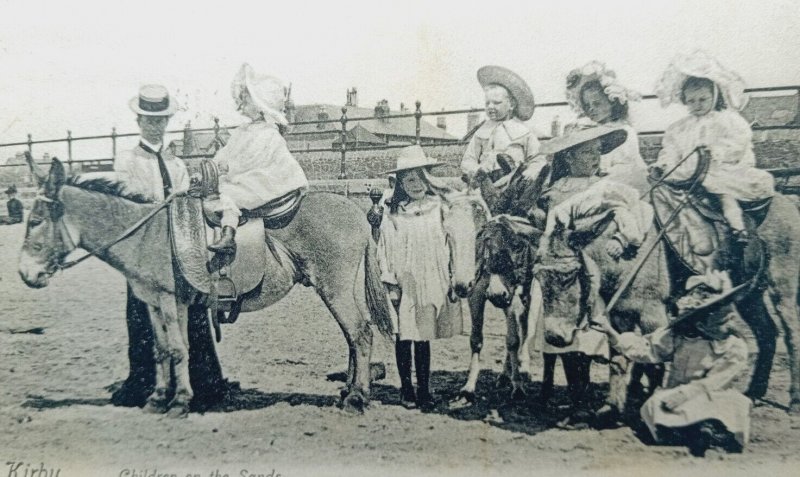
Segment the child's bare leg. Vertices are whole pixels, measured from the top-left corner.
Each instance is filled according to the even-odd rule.
[[[723,215],[724,215],[729,225],[735,233],[740,232],[745,230],[744,218],[742,210],[736,198],[728,194],[720,194],[719,197],[721,203]]]

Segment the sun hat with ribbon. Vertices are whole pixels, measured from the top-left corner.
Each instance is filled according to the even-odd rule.
[[[717,60],[704,51],[699,49],[689,53],[680,53],[674,57],[656,85],[655,92],[664,108],[672,103],[682,104],[681,91],[686,80],[690,77],[705,78],[712,81],[717,86],[725,101],[730,107],[740,111],[746,106],[748,98],[744,93],[745,84],[742,78],[736,73],[723,67]]]
[[[572,109],[580,115],[585,115],[580,95],[584,85],[593,81],[598,81],[603,89],[603,93],[607,96],[610,101],[617,100],[622,104],[626,104],[631,101],[639,101],[641,98],[641,94],[633,90],[627,88],[620,84],[614,71],[607,68],[604,63],[597,61],[591,61],[582,67],[573,70],[567,75],[566,82],[566,97]]]
[[[139,95],[133,98],[129,101],[129,106],[135,113],[145,116],[171,116],[177,111],[177,106],[174,101],[171,101],[167,88],[161,85],[151,84],[140,86]]]
[[[265,116],[282,125],[287,125],[288,121],[284,113],[287,90],[283,82],[279,79],[270,75],[257,74],[249,64],[244,63],[232,81],[231,90],[234,99],[239,102],[244,91],[248,92],[253,103]]]
[[[490,85],[495,84],[502,86],[512,95],[517,104],[516,115],[521,121],[526,121],[532,117],[535,107],[535,102],[533,93],[525,81],[518,75],[509,69],[498,66],[488,65],[480,68],[477,72],[477,78],[482,87],[486,87]]]
[[[421,146],[417,145],[412,145],[401,149],[397,159],[395,168],[384,172],[383,174],[390,174],[412,169],[423,168],[428,168],[445,164],[427,156]]]
[[[606,154],[623,144],[627,138],[627,131],[621,127],[614,127],[600,125],[578,129],[573,129],[562,136],[555,137],[542,144],[539,154],[555,154],[569,149],[592,140],[599,139],[601,143],[601,154]]]

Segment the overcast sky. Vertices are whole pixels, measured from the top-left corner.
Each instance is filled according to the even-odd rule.
[[[215,114],[229,125],[239,122],[230,95],[230,81],[243,60],[251,63],[257,71],[273,74],[293,83],[293,98],[298,105],[319,102],[343,104],[347,87],[358,86],[360,105],[370,107],[385,97],[393,110],[421,99],[424,111],[482,106],[482,93],[475,79],[475,70],[485,64],[499,64],[515,70],[528,81],[539,102],[562,101],[565,74],[592,59],[604,60],[627,86],[651,94],[656,80],[676,51],[701,46],[738,71],[750,86],[800,84],[800,1],[609,1],[485,2],[381,1],[269,2],[222,1],[52,2],[0,0],[0,89],[3,103],[0,109],[0,142],[24,141],[28,132],[36,139],[64,137],[68,128],[76,135],[108,134],[114,125],[120,133],[136,131],[135,118],[127,104],[142,83],[157,82],[168,86],[187,108],[174,118],[170,128],[179,128],[189,119],[197,126],[209,126]],[[658,112],[655,103],[639,111],[637,126],[644,129],[679,116],[681,111]],[[545,132],[552,113],[541,108],[534,116],[535,125]],[[2,148],[0,159],[10,156],[14,148]],[[63,155],[56,145],[48,148]],[[570,113],[560,112],[565,121]]]

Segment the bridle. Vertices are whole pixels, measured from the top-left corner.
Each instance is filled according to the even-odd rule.
[[[451,196],[446,198],[446,203],[451,206],[466,203],[471,204],[473,212],[473,218],[477,212],[481,214],[488,223],[491,217],[488,206],[482,197],[467,192]],[[448,272],[450,286],[448,290],[448,297],[451,302],[456,302],[459,298],[455,295],[452,283],[454,273],[453,272],[455,260],[455,247],[453,247],[455,240],[449,226],[444,227],[445,236],[445,240],[449,255]],[[444,222],[447,222],[447,218],[450,212],[448,211],[444,213]]]
[[[600,278],[595,276],[599,271],[596,265],[589,265],[591,259],[581,251],[576,251],[575,255],[567,256],[559,256],[548,259],[546,263],[539,262],[534,267],[534,274],[538,275],[544,272],[550,272],[559,276],[559,285],[564,288],[573,286],[576,282],[580,288],[579,305],[579,317],[572,334],[586,329],[590,326],[595,304],[593,289],[600,284],[594,282]]]
[[[29,238],[31,227],[42,223],[45,219],[42,214],[37,213],[37,209],[46,208],[53,224],[53,242],[58,244],[48,256],[48,260],[45,266],[45,275],[50,276],[61,270],[65,270],[74,266],[93,256],[97,256],[128,237],[148,222],[160,211],[165,208],[176,198],[185,194],[185,191],[178,191],[171,194],[154,208],[112,240],[74,260],[63,262],[64,258],[78,247],[78,243],[73,239],[63,219],[64,213],[64,204],[56,197],[49,197],[47,193],[38,193],[35,199],[31,214],[29,217],[25,240]]]

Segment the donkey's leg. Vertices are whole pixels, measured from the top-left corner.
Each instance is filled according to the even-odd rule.
[[[171,366],[167,333],[167,327],[161,316],[161,311],[158,307],[148,306],[149,315],[152,326],[154,338],[154,343],[153,347],[155,362],[155,387],[152,393],[148,398],[144,410],[151,413],[165,413],[168,407],[167,399],[167,395],[171,379]]]
[[[509,377],[512,385],[511,400],[524,400],[525,396],[525,392],[519,371],[520,361],[519,357],[520,349],[525,337],[521,335],[522,333],[519,320],[526,311],[525,307],[518,292],[515,291],[510,304],[505,311],[507,330],[506,340],[507,358],[507,364],[510,372]]]
[[[169,406],[169,414],[175,417],[185,416],[189,411],[189,407],[193,394],[190,378],[189,365],[188,307],[184,304],[178,303],[176,297],[170,294],[163,294],[162,299],[162,314],[166,319],[168,326],[168,333],[171,361],[175,376],[175,395]]]
[[[362,258],[357,267],[349,276],[355,279],[345,280],[339,278],[329,280],[323,285],[317,285],[316,290],[341,328],[348,345],[348,365],[349,373],[347,385],[348,389],[343,392],[343,406],[347,411],[362,413],[368,402],[370,385],[370,372],[369,365],[371,358],[372,342],[373,338],[369,320],[369,311],[366,300],[364,259]],[[348,276],[344,271],[341,276]]]
[[[483,345],[483,331],[485,304],[487,300],[486,293],[490,278],[486,275],[482,275],[475,285],[468,299],[471,318],[471,333],[470,337],[471,357],[467,381],[460,391],[460,397],[470,402],[474,402],[476,386],[481,369],[480,355]]]
[[[737,309],[740,315],[750,327],[754,333],[758,348],[758,354],[750,384],[745,394],[752,399],[762,398],[767,393],[769,377],[775,353],[778,333],[776,325],[769,315],[760,293],[754,293],[737,304]]]
[[[775,310],[780,320],[784,334],[784,338],[787,349],[791,376],[790,397],[790,413],[800,413],[800,316],[797,311],[800,304],[800,295],[798,291],[798,281],[796,271],[791,276],[784,271],[785,276],[775,279],[775,285],[771,294],[772,299],[775,305]],[[777,275],[777,271],[772,273],[773,278]]]

